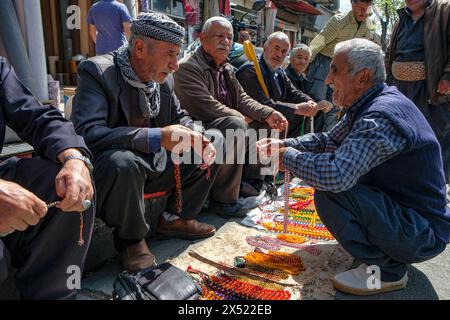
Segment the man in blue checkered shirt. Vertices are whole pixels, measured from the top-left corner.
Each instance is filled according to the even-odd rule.
[[[450,240],[450,210],[446,205],[445,182],[439,144],[431,128],[416,106],[394,87],[388,87],[384,82],[386,78],[382,52],[379,46],[365,39],[354,39],[337,44],[326,81],[333,89],[333,103],[345,110],[345,115],[337,125],[328,132],[307,135],[297,138],[282,140],[266,139],[258,142],[261,152],[273,157],[278,156],[280,167],[288,170],[316,189],[315,202],[320,218],[341,245],[358,260],[364,263],[359,267],[336,275],[333,281],[336,288],[344,292],[357,295],[368,295],[404,288],[408,280],[407,265],[431,259],[443,251]]]

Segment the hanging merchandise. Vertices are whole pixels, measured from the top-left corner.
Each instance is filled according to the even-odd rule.
[[[231,16],[231,11],[230,0],[219,0],[219,6],[220,14],[222,14],[224,16]]]
[[[183,0],[183,1],[186,23],[189,26],[193,26],[199,23],[200,21],[200,9],[199,0]]]

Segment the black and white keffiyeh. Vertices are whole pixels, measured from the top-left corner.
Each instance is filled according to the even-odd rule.
[[[185,29],[169,17],[161,13],[152,12],[146,13],[145,12],[138,15],[137,19],[133,20],[131,24],[131,32],[136,35],[139,35],[152,38],[181,46],[183,43],[185,35]]]
[[[139,93],[139,104],[141,112],[144,118],[148,119],[151,118],[155,118],[159,114],[160,108],[160,88],[159,84],[153,81],[150,81],[146,83],[141,81],[131,66],[128,47],[127,43],[117,50],[117,61],[123,77],[127,83],[134,87],[138,89]]]
[[[127,83],[139,90],[139,103],[141,112],[144,118],[154,118],[159,114],[160,108],[160,87],[158,83],[151,81],[146,83],[142,82],[131,66],[128,44],[126,44],[117,50],[117,59],[122,75]],[[185,29],[179,25],[173,20],[164,14],[152,12],[147,13],[143,12],[138,15],[137,19],[133,20],[131,24],[131,31],[134,35],[138,35],[182,46],[185,34]]]

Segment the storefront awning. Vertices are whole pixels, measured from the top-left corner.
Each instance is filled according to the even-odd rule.
[[[297,0],[273,0],[273,2],[276,6],[277,7],[283,9],[289,9],[297,13],[306,13],[312,15],[321,15],[322,13],[317,9],[305,1]]]

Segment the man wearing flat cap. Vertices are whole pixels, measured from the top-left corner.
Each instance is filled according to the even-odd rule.
[[[215,159],[215,148],[199,131],[193,131],[194,123],[187,113],[182,110],[173,90],[173,80],[171,74],[179,68],[177,59],[185,34],[184,29],[167,16],[159,13],[142,13],[132,22],[129,43],[114,52],[89,59],[81,63],[78,69],[78,88],[75,96],[71,118],[78,133],[83,136],[94,155],[94,176],[98,197],[98,214],[109,226],[114,228],[114,240],[124,268],[132,273],[155,264],[155,258],[144,241],[152,226],[145,216],[144,194],[166,191],[170,194],[165,212],[161,216],[155,233],[161,237],[175,237],[192,240],[210,237],[216,232],[213,226],[194,220],[205,202],[218,168],[213,164],[208,171],[196,164],[173,165],[173,154],[191,150],[190,145],[200,145],[204,150],[202,159],[210,165]],[[182,140],[178,143],[180,135]]]

